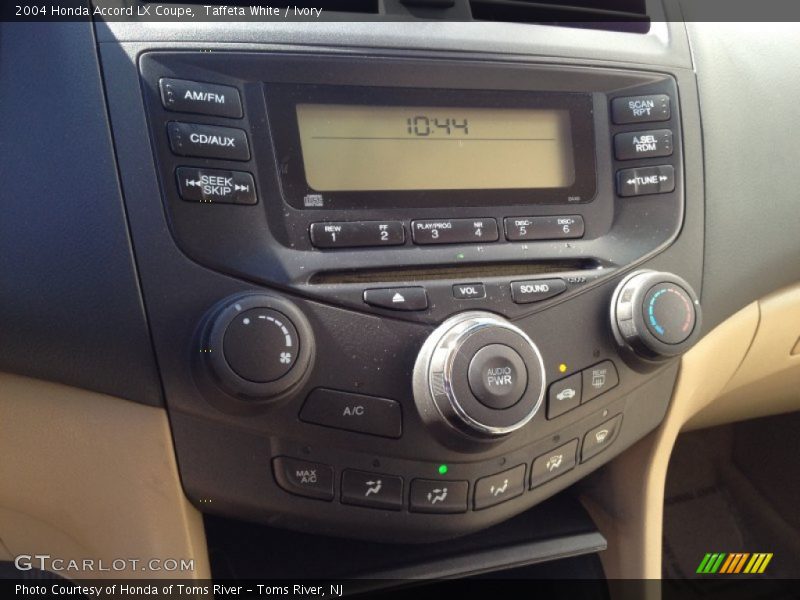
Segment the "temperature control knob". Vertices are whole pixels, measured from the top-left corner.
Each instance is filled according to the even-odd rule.
[[[690,285],[683,279],[673,274],[653,271],[639,271],[629,276],[620,283],[614,294],[611,311],[612,328],[617,342],[640,357],[652,361],[662,360],[682,354],[695,343],[700,334],[701,314],[699,300]]]
[[[256,398],[264,398],[278,396],[296,386],[308,371],[312,357],[313,339],[310,327],[306,319],[296,306],[283,298],[262,294],[239,297],[225,301],[210,314],[204,334],[204,354],[215,376],[225,389],[237,395]]]
[[[522,427],[532,419],[542,404],[545,382],[543,361],[538,348],[526,333],[502,317],[489,313],[476,311],[459,314],[447,320],[434,331],[425,342],[416,361],[414,373],[414,392],[416,404],[424,421],[436,431],[449,435],[456,431],[476,439],[491,439],[508,434]]]

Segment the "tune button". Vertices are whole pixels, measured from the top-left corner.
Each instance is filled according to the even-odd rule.
[[[491,344],[478,351],[471,361],[468,371],[468,378],[471,391],[482,404],[494,409],[503,409],[511,407],[519,401],[524,393],[527,386],[527,371],[524,363],[519,354],[507,346],[500,344]]]

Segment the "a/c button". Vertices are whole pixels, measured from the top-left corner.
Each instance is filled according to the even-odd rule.
[[[400,404],[394,400],[321,388],[317,388],[310,393],[300,412],[300,420],[319,425],[390,438],[400,438],[402,431],[402,413]]]

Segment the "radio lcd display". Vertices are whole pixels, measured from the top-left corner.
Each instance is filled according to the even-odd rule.
[[[565,110],[483,108],[448,106],[389,106],[298,104],[296,110],[306,180],[310,188],[318,192],[352,191],[563,188],[573,184],[574,171],[569,112]]]
[[[287,84],[265,84],[270,129],[283,199],[296,209],[401,209],[423,207],[496,206],[585,203],[593,200],[596,190],[596,170],[593,99],[592,94],[503,90],[437,89]]]

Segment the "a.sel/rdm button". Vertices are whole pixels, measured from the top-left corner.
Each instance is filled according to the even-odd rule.
[[[179,167],[176,171],[180,196],[184,200],[193,202],[210,203],[244,204],[251,205],[257,203],[257,199],[253,179],[250,173],[237,171],[209,169],[186,167]]]

